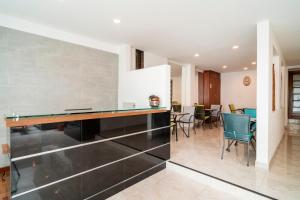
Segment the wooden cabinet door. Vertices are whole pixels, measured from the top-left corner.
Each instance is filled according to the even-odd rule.
[[[203,74],[203,102],[205,106],[205,108],[210,108],[210,72],[208,71],[204,71]]]
[[[212,72],[211,76],[210,74],[210,82],[211,86],[210,91],[210,105],[213,104],[220,104],[220,74],[215,72]]]
[[[220,74],[216,72],[212,71],[204,71],[203,74],[203,101],[206,108],[210,108],[211,104],[220,104]]]
[[[204,103],[204,82],[203,73],[199,72],[198,73],[198,104],[203,105]]]

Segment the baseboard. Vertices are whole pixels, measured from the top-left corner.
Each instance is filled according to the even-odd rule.
[[[269,170],[269,164],[268,163],[264,163],[257,161],[255,161],[255,167],[262,169]]]
[[[278,150],[278,148],[280,145],[282,141],[287,133],[284,132],[282,135],[280,140],[277,145],[276,149],[273,154],[270,160],[269,161],[269,165],[271,165],[272,161],[273,163],[274,157],[276,154]]]

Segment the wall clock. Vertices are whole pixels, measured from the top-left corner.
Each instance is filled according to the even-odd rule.
[[[249,86],[251,83],[251,78],[249,76],[245,76],[243,79],[243,82],[244,86]]]

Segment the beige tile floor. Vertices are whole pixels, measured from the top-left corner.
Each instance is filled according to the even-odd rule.
[[[175,142],[175,137],[172,137],[171,150],[171,160],[194,169],[204,172],[237,184],[279,199],[300,199],[300,125],[298,122],[294,122],[289,125],[282,141],[279,146],[277,151],[274,157],[269,171],[255,168],[255,151],[251,149],[250,156],[250,167],[246,166],[246,150],[244,145],[240,144],[236,147],[232,146],[230,152],[225,151],[224,158],[222,161],[220,158],[222,139],[222,128],[204,129],[198,127],[196,136],[192,131],[190,138],[184,137],[182,133],[179,133],[179,141]]]
[[[195,179],[188,176],[183,172],[179,172],[175,170],[171,167],[167,167],[166,169],[160,172],[155,174],[148,178],[132,186],[113,196],[108,199],[111,200],[205,200],[227,200],[250,199],[265,199],[256,196],[246,197],[249,192],[247,192],[242,196],[244,194],[236,195],[232,194],[234,193],[227,192],[220,188],[220,186],[215,186],[213,187]]]

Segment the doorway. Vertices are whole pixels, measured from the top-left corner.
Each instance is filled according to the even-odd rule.
[[[289,119],[300,119],[300,71],[289,71],[288,74],[288,115]]]

